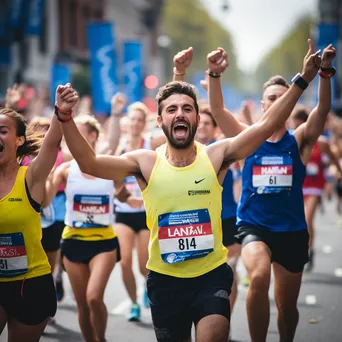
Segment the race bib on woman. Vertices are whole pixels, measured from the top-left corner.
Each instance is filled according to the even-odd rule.
[[[107,195],[74,195],[73,212],[73,228],[101,228],[109,226],[111,224],[110,220],[111,216],[110,209],[110,205],[109,201],[110,197]]]
[[[15,277],[21,275],[26,274],[28,270],[28,263],[25,245],[24,241],[24,237],[22,233],[10,233],[8,234],[0,234],[0,278],[6,278]]]

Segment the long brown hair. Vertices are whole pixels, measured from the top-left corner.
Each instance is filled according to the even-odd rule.
[[[7,108],[2,108],[0,111],[0,115],[4,115],[14,120],[16,124],[16,137],[24,136],[25,140],[24,144],[18,147],[16,155],[20,162],[26,156],[30,155],[34,155],[38,153],[42,143],[45,133],[44,131],[36,131],[32,128],[27,130],[27,123],[24,117],[20,114],[14,110]]]

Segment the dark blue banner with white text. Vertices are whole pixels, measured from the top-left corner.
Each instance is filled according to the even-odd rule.
[[[111,98],[118,90],[118,84],[116,72],[116,64],[115,47],[113,25],[107,21],[103,23],[93,23],[88,25],[88,44],[91,54],[91,85],[94,111],[98,114],[109,114],[111,105],[110,104]]]
[[[324,48],[331,44],[337,49],[339,36],[339,26],[335,24],[319,24],[317,27],[318,35],[315,49],[316,51],[320,49],[321,51],[320,55],[322,55]],[[332,109],[336,108],[335,107],[336,91],[336,87],[337,75],[331,78],[332,92]],[[314,91],[316,91],[316,94],[314,94],[317,104],[318,98],[318,90],[319,76],[316,76],[314,83]],[[336,63],[338,59],[338,55],[339,51],[337,50],[337,56],[333,62],[333,66],[336,67]]]
[[[123,51],[124,73],[124,85],[125,93],[128,99],[128,103],[132,103],[138,101],[142,101],[143,95],[143,69],[142,71],[143,63],[143,46],[141,42],[126,41],[123,45]]]
[[[44,13],[45,0],[27,0],[28,2],[27,20],[25,26],[25,35],[38,36],[39,36],[41,32]]]
[[[64,85],[69,82],[71,82],[70,70],[69,70],[68,66],[64,64],[56,63],[57,64],[53,64],[51,72],[51,87],[50,91],[52,104],[53,106],[55,103],[55,94],[56,90],[59,85]]]

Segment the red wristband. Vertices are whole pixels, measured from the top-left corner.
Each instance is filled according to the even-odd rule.
[[[323,78],[330,78],[335,75],[336,71],[337,70],[333,67],[329,67],[327,68],[321,67],[319,70],[318,74]]]
[[[57,118],[60,122],[66,122],[71,120],[72,118],[72,110],[68,112],[62,111],[59,109],[57,105],[55,105],[55,110],[54,112]],[[64,115],[68,115],[67,116],[66,118],[62,118],[59,114],[60,113]]]
[[[56,103],[55,106],[55,107],[58,111],[59,112],[66,115],[72,115],[72,110],[68,111],[64,111],[60,109],[57,105]]]

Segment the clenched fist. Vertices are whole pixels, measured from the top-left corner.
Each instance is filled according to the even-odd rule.
[[[217,73],[219,74],[223,73],[228,66],[229,64],[228,60],[228,56],[225,50],[224,49],[220,47],[208,54],[207,58],[207,62],[209,69],[210,72]]]

